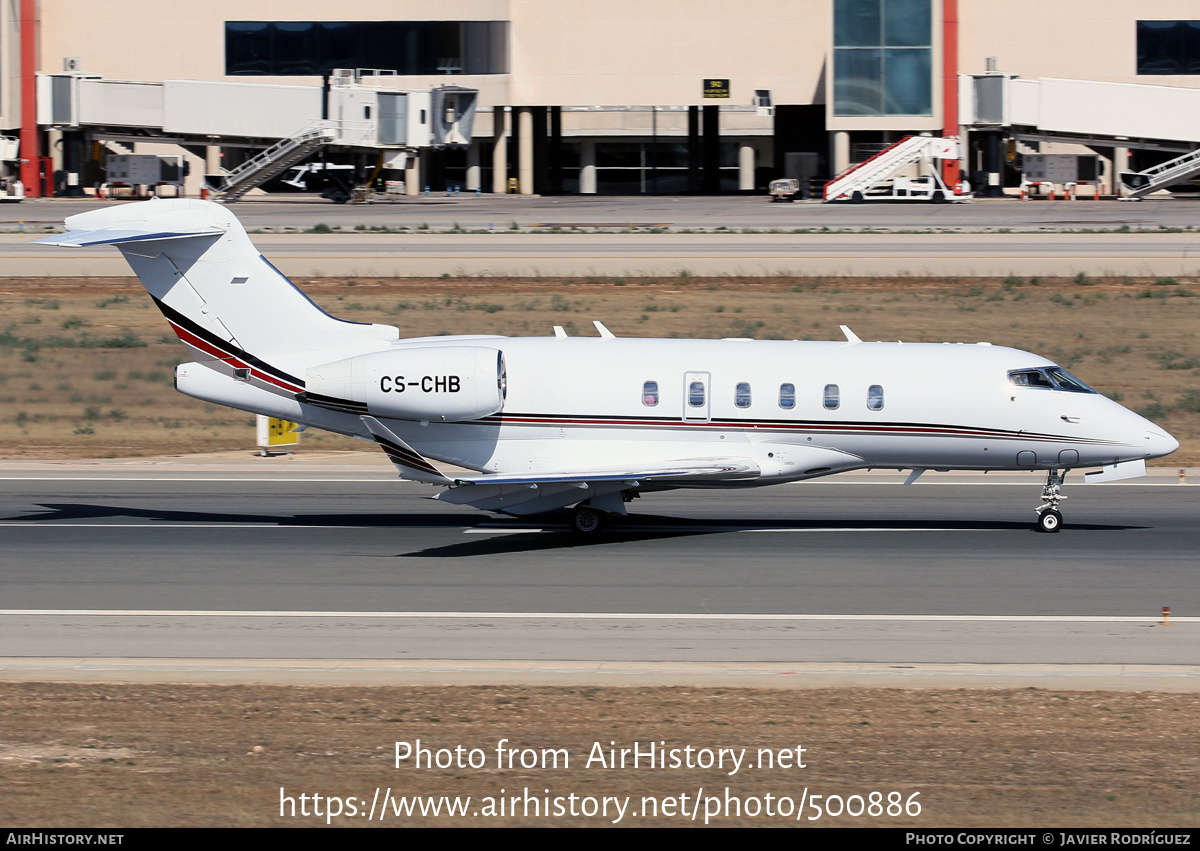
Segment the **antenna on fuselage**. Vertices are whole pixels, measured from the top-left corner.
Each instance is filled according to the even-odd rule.
[[[552,327],[556,338],[560,339],[564,339],[568,337],[568,335],[563,326],[556,325]]]
[[[594,325],[600,334],[601,338],[606,339],[615,339],[615,335],[598,320],[593,320]]]
[[[845,336],[849,344],[857,344],[863,341],[846,325],[840,325],[839,328]]]

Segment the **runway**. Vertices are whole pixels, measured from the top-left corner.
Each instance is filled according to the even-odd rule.
[[[634,514],[603,539],[582,541],[566,534],[559,518],[515,521],[430,502],[426,486],[386,479],[384,472],[259,469],[250,475],[108,467],[6,471],[0,481],[0,639],[0,670],[148,670],[261,670],[336,669],[353,679],[409,673],[522,671],[536,680],[553,672],[692,671],[688,682],[719,669],[779,677],[801,670],[840,681],[874,671],[885,677],[930,670],[961,680],[973,671],[1026,681],[1036,676],[1171,679],[1176,686],[1199,687],[1200,586],[1195,581],[1195,541],[1200,539],[1200,489],[1161,475],[1132,484],[1067,486],[1067,528],[1055,536],[1031,531],[1039,484],[1035,477],[934,477],[904,489],[899,473],[860,475],[738,493],[687,491],[652,495],[633,504]],[[1172,625],[1161,625],[1163,605],[1172,609]]]
[[[807,228],[812,229],[992,229],[1070,231],[1092,228],[1142,230],[1196,226],[1200,208],[1200,194],[1155,196],[1134,204],[1113,201],[1021,202],[1011,199],[979,199],[967,204],[890,203],[826,204],[817,201],[777,204],[762,196],[559,196],[475,195],[403,197],[371,204],[337,205],[308,193],[278,193],[263,197],[247,197],[230,206],[248,228],[311,228],[319,224],[351,230],[358,226],[404,228],[508,230],[514,222],[523,229],[555,226],[622,227],[629,225],[665,225],[675,229]],[[33,227],[44,223],[55,224],[76,213],[127,202],[47,198],[0,206],[0,227],[16,230],[21,221]]]
[[[259,250],[288,275],[301,277],[596,276],[916,276],[1192,276],[1200,274],[1200,239],[1193,231],[1200,206],[1191,199],[1158,200],[1139,204],[1076,201],[1066,205],[997,201],[966,205],[770,205],[757,198],[498,198],[412,199],[392,204],[346,208],[298,197],[233,205]],[[128,276],[128,266],[113,248],[62,249],[31,244],[70,215],[105,204],[51,200],[21,205],[21,211],[3,210],[8,232],[0,233],[0,260],[8,277]],[[341,229],[335,233],[279,233],[279,229],[310,228],[318,224]],[[17,216],[30,217],[26,233],[11,231]],[[408,228],[408,232],[378,233],[371,228]]]
[[[352,234],[251,234],[256,247],[286,274],[299,277],[580,276],[776,275],[795,276],[1069,276],[1081,272],[1094,276],[1192,276],[1200,274],[1200,239],[1193,233],[1055,234],[864,233],[860,234],[705,234],[649,233],[549,234],[543,233],[370,235]],[[0,233],[0,259],[8,276],[128,276],[128,264],[110,246],[70,249],[33,245],[32,238]]]

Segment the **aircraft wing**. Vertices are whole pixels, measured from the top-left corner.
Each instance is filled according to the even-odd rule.
[[[598,468],[523,474],[476,474],[449,478],[374,417],[362,416],[362,420],[403,477],[428,483],[446,485],[449,489],[433,496],[440,501],[520,515],[544,512],[608,494],[637,488],[647,483],[664,484],[692,484],[756,479],[761,471],[752,459],[731,457],[686,459],[616,468]]]

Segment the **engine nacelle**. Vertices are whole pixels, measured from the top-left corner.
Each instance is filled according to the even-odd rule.
[[[503,406],[506,387],[504,353],[494,348],[467,346],[424,346],[376,352],[308,368],[305,388],[312,394],[366,404],[369,414],[399,419],[429,421],[467,421],[497,413]]]

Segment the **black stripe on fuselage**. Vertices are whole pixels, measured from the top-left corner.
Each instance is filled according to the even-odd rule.
[[[214,348],[242,361],[248,365],[265,373],[292,384],[302,389],[305,385],[304,381],[281,370],[240,348],[228,340],[224,340],[152,295],[152,299],[168,321],[182,328]]]
[[[195,337],[207,346],[267,375],[300,388],[294,395],[298,401],[341,413],[360,415],[368,413],[367,404],[304,391],[305,382],[279,369],[216,335],[156,298],[151,296],[167,320]]]
[[[393,462],[439,476],[442,473],[416,452],[378,435],[372,435],[376,441]]]
[[[631,428],[690,428],[698,430],[717,428],[782,432],[810,432],[867,435],[892,434],[897,435],[986,439],[990,438],[1029,441],[1047,440],[1085,444],[1107,444],[1112,442],[1098,439],[953,424],[901,422],[834,421],[716,418],[704,421],[665,417],[627,416],[595,416],[563,414],[506,413],[481,419],[477,422],[499,425],[538,427]]]
[[[297,395],[298,401],[341,413],[347,413],[361,416],[369,413],[368,407],[366,403],[342,399],[306,391]]]

